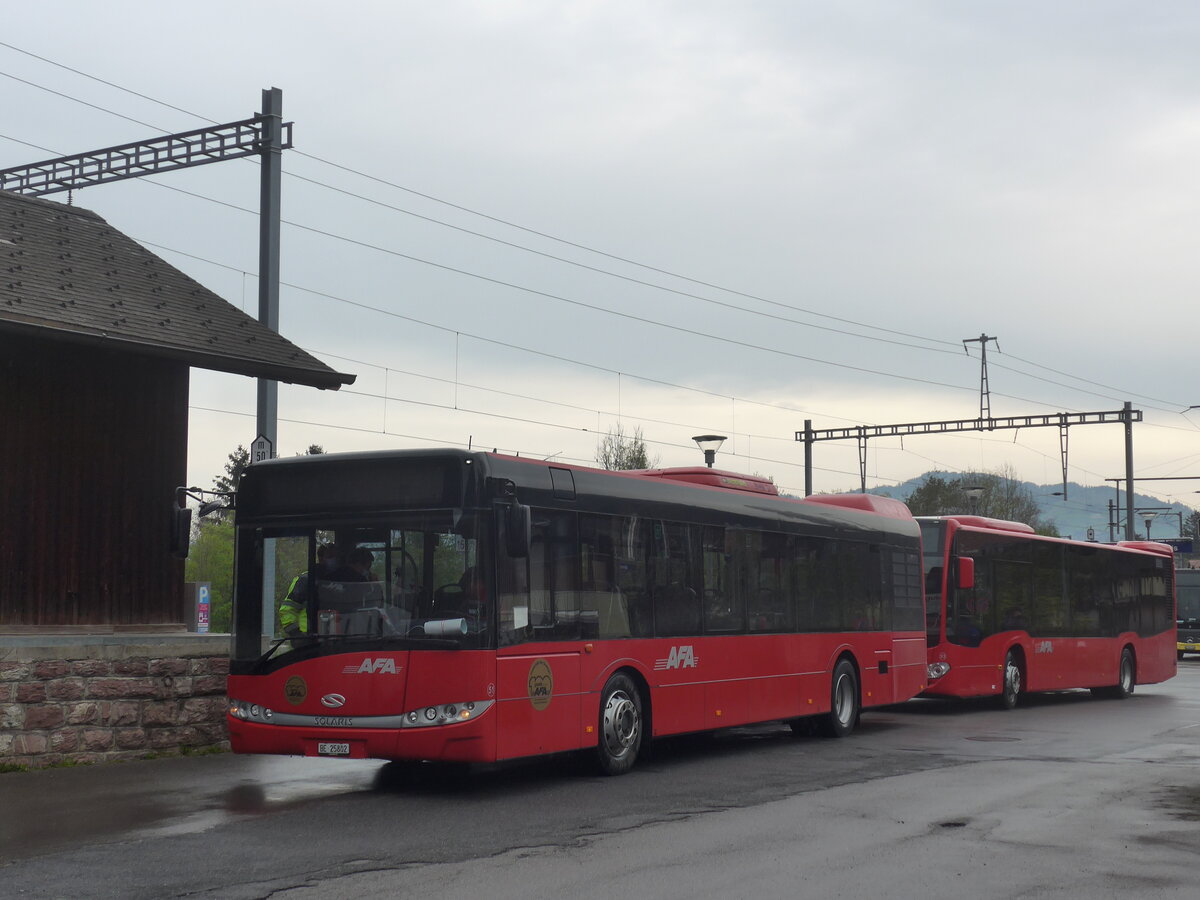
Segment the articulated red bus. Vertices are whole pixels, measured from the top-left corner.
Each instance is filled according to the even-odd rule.
[[[237,752],[481,762],[576,750],[591,751],[607,774],[627,771],[649,738],[780,719],[840,736],[853,730],[862,708],[908,700],[926,685],[919,528],[902,502],[860,495],[785,500],[768,480],[701,468],[616,473],[494,454],[444,450],[310,456],[256,463],[244,474],[236,501],[236,582],[228,725]],[[303,611],[290,636],[270,638],[272,606],[289,591]]]
[[[1158,683],[1175,675],[1174,555],[1171,546],[1150,542],[1126,542],[1110,545],[1039,536],[1028,525],[980,517],[956,516],[919,519],[923,539],[926,592],[929,683],[925,695],[949,697],[996,696],[1007,709],[1016,705],[1022,693],[1089,687],[1095,695],[1122,698],[1131,695],[1137,683]]]

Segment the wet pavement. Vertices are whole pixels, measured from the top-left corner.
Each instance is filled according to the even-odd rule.
[[[334,760],[247,756],[222,753],[0,774],[0,864],[80,845],[202,832],[246,816],[280,811],[321,797],[371,790],[382,764],[376,760]]]
[[[1141,686],[1129,701],[1096,700],[1084,691],[1035,696],[1010,713],[988,704],[918,701],[869,713],[855,734],[841,742],[796,736],[778,724],[659,742],[653,755],[627,776],[605,779],[570,757],[536,760],[496,769],[413,778],[411,769],[363,761],[221,755],[184,757],[0,775],[0,897],[222,898],[226,900],[417,897],[629,896],[686,897],[772,896],[937,898],[1194,897],[1200,847],[1200,669],[1199,658],[1181,663],[1179,676],[1163,685]]]

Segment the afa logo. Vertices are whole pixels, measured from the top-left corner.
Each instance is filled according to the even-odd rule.
[[[531,666],[527,680],[528,694],[532,706],[538,711],[545,710],[550,704],[553,693],[553,677],[549,664],[543,659],[538,659]]]
[[[1043,640],[1034,645],[1034,654],[1053,654],[1055,648],[1050,640]]]
[[[655,671],[662,671],[672,669],[697,668],[699,660],[690,644],[676,647],[672,647],[668,658],[656,660],[654,667]]]
[[[303,703],[307,696],[307,685],[303,678],[299,676],[291,676],[284,685],[284,694],[287,702],[293,705],[299,705]]]
[[[343,674],[398,674],[399,668],[396,664],[394,658],[364,658],[359,665],[348,665],[343,668]]]

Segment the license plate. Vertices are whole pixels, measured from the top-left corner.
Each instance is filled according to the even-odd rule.
[[[343,756],[348,756],[350,753],[350,744],[347,742],[319,742],[317,746],[318,755]]]

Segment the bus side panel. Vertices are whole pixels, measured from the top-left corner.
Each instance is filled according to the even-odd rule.
[[[1053,638],[1032,638],[1032,652],[1026,656],[1025,692],[1051,691],[1116,683],[1115,665],[1110,676],[1104,659],[1111,654],[1100,648],[1111,641],[1102,639]]]
[[[1134,642],[1136,658],[1136,681],[1141,684],[1159,683],[1174,677],[1177,673],[1176,632],[1173,628],[1161,634]],[[1119,660],[1119,647],[1117,653]]]
[[[583,746],[581,721],[583,702],[580,680],[580,655],[578,651],[531,653],[527,644],[520,655],[501,655],[497,661],[497,759],[505,759],[578,749]]]
[[[861,704],[863,708],[891,703],[895,694],[895,675],[891,636],[884,633],[839,634],[838,646],[830,646],[830,653],[823,657],[828,660],[828,673],[823,679],[826,695],[832,695],[831,674],[838,657],[846,651],[854,659],[859,672]],[[831,697],[825,703],[820,712],[828,711]]]
[[[794,718],[809,713],[809,698],[815,700],[823,692],[827,693],[828,676],[823,672],[805,674],[818,667],[811,663],[816,658],[824,659],[827,654],[823,649],[814,652],[813,648],[821,638],[802,635],[773,635],[756,637],[749,655],[758,663],[757,673],[761,676],[752,686],[749,699],[751,721],[765,721]]]
[[[698,643],[702,656],[697,674],[703,673],[704,689],[704,719],[701,727],[713,729],[795,716],[798,712],[799,679],[787,665],[788,637],[777,635],[714,637]]]
[[[927,643],[924,635],[919,633],[908,636],[896,636],[892,642],[893,698],[893,702],[903,702],[916,696],[925,688],[927,679]]]

